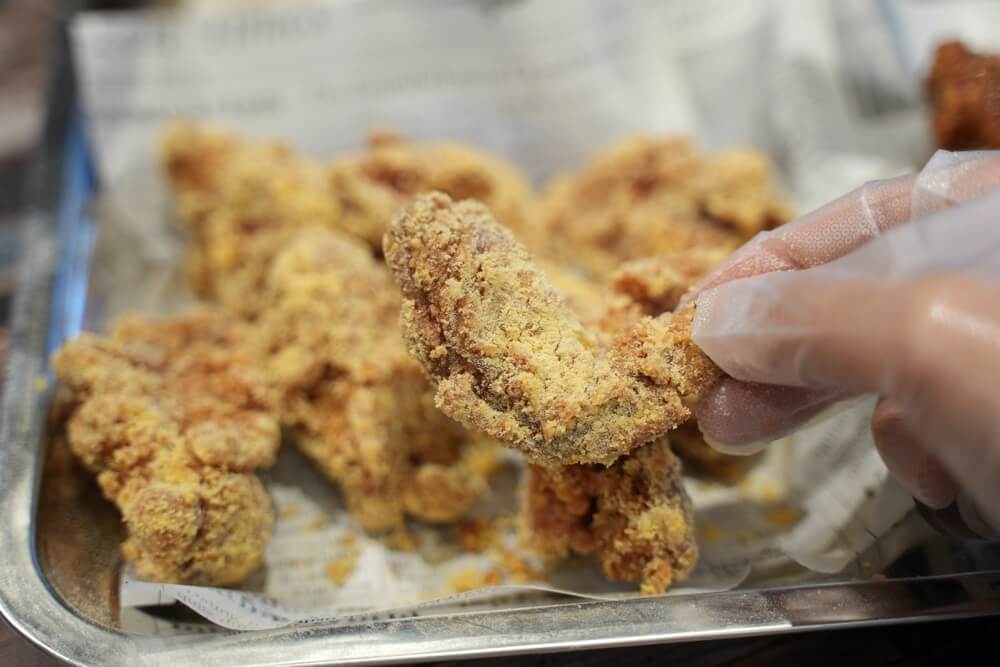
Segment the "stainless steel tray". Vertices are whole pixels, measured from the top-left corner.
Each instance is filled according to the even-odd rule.
[[[33,206],[24,218],[18,291],[14,300],[0,431],[0,611],[16,629],[45,650],[75,664],[235,664],[300,665],[411,661],[661,643],[993,614],[1000,612],[1000,548],[994,545],[936,540],[913,550],[885,569],[887,580],[847,580],[706,594],[612,602],[574,602],[340,625],[311,625],[257,633],[211,633],[165,638],[126,634],[119,625],[116,593],[120,520],[47,429],[49,388],[48,353],[64,339],[77,333],[83,320],[93,228],[85,206],[95,186],[77,112],[64,28],[59,30],[45,136],[31,177]]]

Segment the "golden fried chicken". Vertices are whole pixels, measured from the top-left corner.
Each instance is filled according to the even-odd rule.
[[[706,275],[726,257],[716,249],[705,250],[694,248],[682,254],[651,256],[625,262],[612,273],[610,281],[613,292],[624,296],[639,307],[642,313],[653,317],[677,309],[682,298],[700,279]]]
[[[383,131],[370,134],[366,151],[334,160],[330,168],[330,179],[339,198],[343,217],[342,226],[346,231],[367,241],[376,249],[381,250],[382,238],[394,215],[418,193],[432,190],[445,192],[456,199],[475,198],[487,204],[501,222],[520,235],[530,236],[534,234],[532,213],[533,191],[527,179],[514,165],[488,153],[455,143],[415,143],[395,134]]]
[[[937,48],[927,87],[933,111],[933,129],[938,146],[949,150],[1000,149],[1000,55],[974,53],[959,42],[945,42]]]
[[[66,427],[70,449],[95,474],[104,495],[119,507],[129,532],[122,552],[142,576],[159,581],[211,585],[237,584],[261,565],[274,520],[270,500],[252,470],[271,466],[280,440],[274,399],[260,372],[246,326],[207,309],[188,316],[170,319],[126,318],[115,324],[109,337],[84,334],[64,346],[52,359],[60,380],[69,389],[72,406]]]
[[[691,503],[682,485],[680,464],[672,454],[665,440],[660,439],[639,448],[607,467],[597,464],[589,464],[549,467],[529,465],[519,518],[522,541],[528,549],[550,562],[558,561],[573,553],[594,556],[609,580],[638,582],[643,594],[662,593],[675,583],[684,580],[694,568],[698,555],[694,534]]]
[[[320,163],[302,158],[288,147],[276,142],[245,141],[215,128],[192,124],[178,124],[164,134],[161,149],[161,162],[175,197],[177,214],[189,235],[188,268],[192,285],[199,296],[218,303],[239,316],[253,318],[263,309],[262,289],[269,265],[278,249],[305,225],[335,228],[341,223],[341,210],[326,171]]]
[[[598,322],[605,331],[619,331],[643,315],[654,317],[677,308],[681,298],[700,279],[719,263],[720,258],[716,252],[693,249],[684,255],[669,257],[661,256],[644,258],[624,263],[613,275],[611,289],[612,297],[606,299],[606,312]],[[705,478],[726,483],[737,482],[759,458],[720,453],[706,443],[693,417],[668,434],[671,450],[684,462],[686,471]]]
[[[340,230],[368,242],[373,252],[381,252],[382,236],[396,211],[421,190],[439,189],[459,197],[477,197],[492,205],[507,225],[529,234],[532,191],[527,181],[514,166],[488,154],[457,144],[415,144],[386,133],[372,135],[367,151],[335,160],[330,166],[300,156],[286,146],[274,142],[246,141],[211,127],[180,123],[165,133],[161,148],[162,166],[175,195],[177,214],[191,238],[188,262],[192,284],[200,296],[219,303],[240,316],[254,319],[264,308],[262,288],[275,255],[292,236],[305,226]]]
[[[770,165],[762,155],[745,149],[709,155],[699,155],[686,139],[633,137],[605,149],[576,175],[556,177],[547,189],[542,201],[539,227],[549,241],[545,254],[587,272],[594,280],[605,281],[623,261],[657,255],[682,256],[692,250],[717,253],[720,259],[762,229],[774,227],[791,217],[772,186]]]
[[[448,416],[516,447],[537,463],[610,463],[633,448],[657,438],[690,416],[689,404],[718,379],[720,372],[689,339],[693,309],[654,318],[642,317],[606,343],[586,328],[524,249],[481,203],[469,200],[456,203],[440,192],[420,196],[396,218],[385,239],[385,256],[404,295],[402,321],[408,347],[436,386],[436,403]]]
[[[400,297],[384,265],[376,261],[363,243],[345,234],[319,229],[301,231],[275,258],[266,281],[266,308],[256,323],[269,383],[278,390],[282,421],[293,430],[300,448],[342,489],[354,519],[366,530],[381,531],[399,527],[405,514],[432,522],[450,521],[464,514],[482,496],[494,466],[494,445],[466,431],[434,407],[431,390],[418,365],[408,356],[398,327]]]

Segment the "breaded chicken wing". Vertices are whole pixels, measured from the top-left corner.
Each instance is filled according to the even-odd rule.
[[[119,320],[108,337],[86,334],[66,344],[52,359],[60,380],[70,393],[71,409],[66,428],[70,449],[96,475],[103,494],[120,508],[129,533],[122,552],[142,576],[159,581],[212,585],[237,584],[261,565],[273,524],[272,506],[253,470],[271,466],[280,440],[274,398],[261,375],[246,326],[207,309],[185,317],[159,320],[136,317]]]
[[[531,465],[523,491],[519,519],[522,541],[528,549],[550,562],[557,562],[572,553],[594,556],[609,580],[639,582],[641,592],[648,594],[662,593],[673,584],[685,579],[694,568],[698,555],[694,534],[691,503],[682,485],[680,465],[664,439],[660,439],[639,448],[607,467],[597,464],[546,467]]]
[[[365,530],[380,531],[399,527],[405,514],[432,522],[446,522],[465,514],[484,492],[493,467],[494,444],[468,432],[434,407],[431,390],[418,365],[408,356],[398,327],[400,296],[385,267],[374,259],[365,244],[344,234],[320,229],[302,231],[276,256],[266,281],[266,308],[256,323],[268,380],[278,391],[282,421],[295,432],[298,445],[343,491],[353,517]]]
[[[693,310],[640,319],[605,344],[583,326],[562,297],[511,234],[494,220],[486,207],[476,201],[453,202],[446,194],[434,193],[420,196],[396,218],[385,239],[385,256],[404,295],[402,321],[409,348],[436,386],[436,401],[441,410],[466,425],[513,445],[535,463],[610,463],[633,448],[657,438],[690,416],[689,404],[719,378],[719,371],[689,339]]]

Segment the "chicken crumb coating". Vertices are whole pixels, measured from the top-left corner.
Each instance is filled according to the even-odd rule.
[[[495,466],[495,444],[465,430],[434,407],[432,392],[418,365],[408,356],[398,326],[400,298],[386,268],[375,260],[362,242],[343,234],[318,228],[300,232],[275,258],[265,285],[268,306],[257,322],[262,357],[266,359],[266,377],[278,391],[282,421],[293,430],[299,448],[341,487],[353,517],[367,531],[385,531],[400,527],[405,514],[431,522],[449,522],[465,514],[488,488],[488,479]]]
[[[95,474],[103,494],[120,509],[129,534],[121,550],[141,576],[152,580],[207,585],[238,584],[261,565],[274,520],[271,504],[253,470],[272,466],[280,439],[274,399],[258,369],[246,327],[213,311],[205,310],[183,317],[164,319],[133,317],[118,320],[107,337],[87,333],[65,344],[52,361],[72,403],[66,427],[70,449]]]
[[[546,467],[530,465],[522,495],[522,508],[519,516],[522,544],[548,562],[558,562],[573,553],[594,557],[610,580],[639,583],[642,594],[662,593],[688,576],[697,562],[698,552],[695,540],[691,503],[682,485],[680,464],[663,438],[639,448],[607,467],[597,464]]]
[[[595,330],[605,337],[613,336],[633,325],[644,316],[654,316],[677,309],[683,295],[718,262],[716,253],[692,251],[679,257],[657,256],[624,262],[613,274],[610,285],[599,284],[583,277],[577,272],[558,265],[545,265],[546,273],[565,296],[570,306],[587,328]],[[684,463],[686,473],[729,484],[739,481],[760,458],[719,453],[705,442],[693,417],[669,433],[670,448]]]
[[[586,330],[564,299],[511,234],[494,220],[485,206],[472,200],[455,203],[443,193],[423,194],[397,217],[385,238],[385,257],[403,293],[402,324],[409,348],[436,386],[436,403],[448,416],[522,450],[532,462],[551,465],[561,463],[610,463],[623,454],[662,435],[690,416],[689,404],[717,380],[721,373],[689,339],[693,308],[655,318],[643,317],[604,344],[596,333]]]
[[[605,310],[598,324],[606,331],[618,331],[642,315],[655,316],[676,309],[685,294],[721,260],[716,252],[693,250],[683,255],[648,257],[623,263],[613,274],[611,284],[612,298],[604,297]],[[670,448],[684,462],[686,473],[729,484],[739,481],[760,458],[719,453],[704,440],[696,420],[692,417],[669,433]]]
[[[437,188],[461,198],[474,196],[488,202],[507,224],[528,234],[532,233],[533,192],[526,178],[512,164],[471,147],[446,143],[413,143],[387,132],[371,134],[366,150],[326,163],[302,156],[287,146],[276,142],[248,141],[207,125],[180,122],[165,132],[161,144],[161,165],[175,196],[177,214],[191,239],[187,262],[192,286],[201,297],[217,302],[242,317],[255,318],[264,308],[262,289],[275,254],[304,226],[339,230],[365,241],[376,254],[381,251],[381,239],[393,215],[419,191]]]
[[[605,281],[622,262],[643,257],[713,251],[725,256],[759,231],[777,226],[790,218],[789,208],[773,187],[771,165],[765,157],[754,150],[733,150],[703,156],[686,138],[665,138],[634,136],[605,148],[577,173],[554,178],[542,196],[539,227],[548,242],[545,255],[587,272],[594,280]]]
[[[334,160],[330,166],[330,178],[341,204],[344,230],[367,241],[375,250],[381,250],[383,236],[394,215],[418,194],[427,191],[442,191],[457,199],[473,198],[485,202],[502,223],[520,235],[534,238],[534,193],[527,179],[516,166],[497,156],[462,144],[437,142],[417,143],[389,131],[376,131],[369,135],[366,150]]]
[[[173,126],[164,134],[161,145],[161,164],[174,195],[177,215],[189,236],[187,266],[192,287],[200,297],[221,304],[227,311],[246,318],[254,318],[264,307],[262,292],[269,265],[276,252],[304,225],[337,228],[342,218],[339,203],[322,163],[303,158],[287,146],[276,142],[242,141],[235,136],[209,126],[183,122]]]

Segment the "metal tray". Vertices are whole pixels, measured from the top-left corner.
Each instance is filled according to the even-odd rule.
[[[49,352],[80,329],[87,293],[88,264],[94,231],[85,206],[96,186],[77,112],[65,25],[58,28],[45,134],[31,176],[30,208],[23,222],[19,284],[13,307],[0,429],[0,610],[12,626],[46,651],[75,664],[233,664],[302,665],[408,661],[596,648],[782,633],[873,624],[910,622],[1000,613],[1000,547],[938,539],[912,550],[885,569],[886,580],[837,580],[726,592],[611,602],[570,602],[332,626],[314,625],[257,633],[206,633],[167,638],[127,634],[119,626],[116,594],[120,519],[86,475],[82,476],[56,439],[48,438]]]

